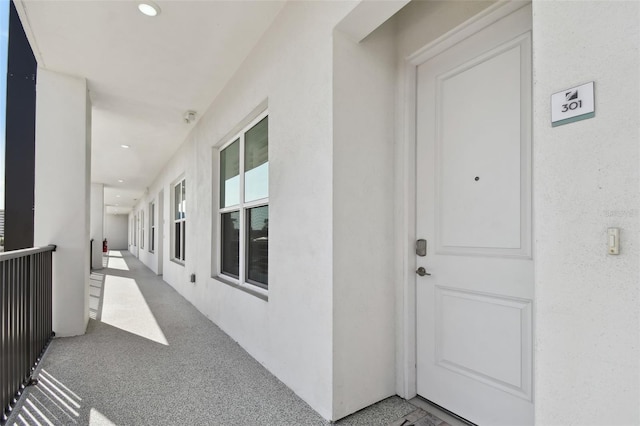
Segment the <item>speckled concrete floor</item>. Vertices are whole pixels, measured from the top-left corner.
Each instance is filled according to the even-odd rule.
[[[38,369],[39,385],[28,388],[6,424],[31,425],[158,425],[171,424],[194,425],[327,425],[326,421],[169,286],[127,252],[109,252],[108,267],[91,275],[91,317],[86,336],[54,339]],[[418,413],[416,407],[397,397],[392,397],[341,420],[338,425],[388,425]]]

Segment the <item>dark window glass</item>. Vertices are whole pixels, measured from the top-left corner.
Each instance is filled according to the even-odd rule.
[[[262,206],[247,210],[247,225],[248,229],[247,236],[247,279],[252,282],[262,284],[265,288],[268,287],[268,206]]]
[[[186,183],[184,179],[181,182],[174,186],[174,234],[175,239],[174,244],[174,259],[185,261],[185,238],[186,236],[185,232],[186,204]]]
[[[177,222],[173,225],[175,225],[175,246],[174,251],[176,260],[177,259],[181,259],[181,227],[179,222]]]
[[[149,207],[149,252],[153,252],[155,248],[155,212],[155,204],[150,202]]]
[[[239,231],[239,220],[240,216],[238,211],[225,213],[221,214],[222,240],[222,245],[221,249],[222,255],[222,262],[221,269],[224,274],[239,278],[239,240],[240,236]]]

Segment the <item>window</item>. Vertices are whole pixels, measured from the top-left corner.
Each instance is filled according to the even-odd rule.
[[[219,214],[220,228],[220,260],[219,274],[235,280],[242,286],[246,283],[263,288],[268,290],[268,233],[269,217],[268,194],[268,118],[265,112],[222,147],[219,154],[220,186],[219,190],[220,198]]]
[[[145,230],[144,212],[142,209],[140,212],[140,248],[144,250]]]
[[[173,230],[173,259],[181,262],[185,262],[186,226],[186,183],[183,178],[181,181],[174,185],[174,189]]]
[[[155,222],[155,202],[151,202],[149,205],[149,252],[153,253],[155,249],[155,235],[156,231]]]
[[[137,247],[137,242],[138,226],[138,222],[139,220],[138,215],[135,215],[134,218],[134,223],[135,227],[134,232],[134,246]]]

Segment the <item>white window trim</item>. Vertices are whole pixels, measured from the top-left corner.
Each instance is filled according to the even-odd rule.
[[[186,257],[185,254],[185,246],[184,242],[186,239],[184,235],[184,228],[187,226],[182,227],[182,237],[180,242],[181,248],[180,252],[182,255],[183,259],[177,258],[175,255],[175,240],[176,242],[175,227],[176,223],[186,223],[186,211],[185,214],[185,218],[176,219],[175,214],[176,210],[175,201],[175,193],[176,187],[184,181],[186,186],[186,177],[183,175],[171,184],[171,189],[170,193],[171,197],[171,246],[171,261],[184,266]],[[185,200],[186,198],[186,192],[185,194]]]
[[[140,248],[144,250],[145,228],[145,217],[144,210],[140,210]]]
[[[264,110],[244,126],[224,143],[218,147],[216,158],[217,184],[214,189],[216,196],[212,197],[215,201],[216,223],[217,236],[216,241],[215,278],[223,282],[268,300],[268,289],[247,281],[246,276],[246,213],[248,209],[263,206],[269,206],[269,197],[267,197],[249,202],[244,202],[245,183],[244,178],[244,134],[263,119],[269,116],[268,110]],[[220,164],[222,151],[237,140],[239,140],[240,172],[239,184],[240,188],[239,197],[240,203],[232,207],[220,208]],[[221,218],[222,214],[239,210],[240,229],[239,238],[239,279],[222,273],[222,229]]]
[[[155,216],[156,204],[155,199],[149,203],[149,232],[148,239],[149,237],[148,246],[148,250],[151,254],[155,252],[155,237],[156,227]]]

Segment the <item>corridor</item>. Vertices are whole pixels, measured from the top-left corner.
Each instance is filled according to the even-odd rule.
[[[112,251],[104,258],[104,269],[91,273],[90,321],[85,336],[54,339],[36,373],[39,383],[28,388],[6,424],[13,425],[158,425],[167,424],[202,425],[327,425],[326,421],[161,279],[128,252]],[[392,397],[339,421],[339,425],[405,425],[416,424],[434,426],[446,424],[398,397]]]

